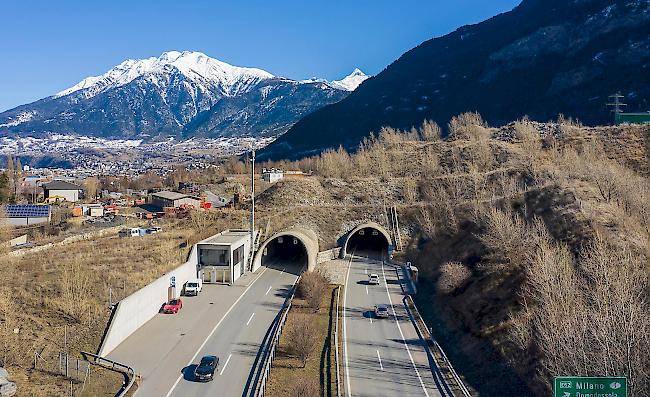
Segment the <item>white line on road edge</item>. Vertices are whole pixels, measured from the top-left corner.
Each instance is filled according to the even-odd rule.
[[[348,352],[347,345],[347,337],[346,314],[348,282],[351,265],[354,255],[354,249],[351,254],[345,281],[344,297],[343,306],[343,334],[345,365],[345,374],[346,380],[345,384],[347,389],[347,396],[351,397],[351,388],[349,372]]]
[[[220,375],[224,375],[223,374],[232,356],[232,354],[230,354],[227,359],[223,367],[222,368],[221,372],[220,370]]]
[[[252,313],[252,314],[248,320],[246,324],[248,326],[251,321],[253,318],[255,314],[256,313]]]
[[[268,295],[268,294],[270,291],[272,287],[273,286],[269,286],[268,290],[266,291],[265,296]]]
[[[384,267],[384,263],[382,260],[382,274],[384,278],[385,282],[385,286],[391,308],[392,309],[394,318],[396,323],[404,345],[407,351],[409,357],[414,369],[421,386],[424,392],[425,396],[430,397],[427,390],[420,375],[411,353],[408,345],[406,341],[400,325],[394,308],[388,287],[387,280],[385,274]]]
[[[187,365],[188,366],[192,364],[209,339],[210,339],[219,326],[232,310],[245,295],[248,291],[262,275],[268,268],[264,267],[262,271],[245,290],[239,297],[231,306],[228,310],[215,326],[210,333],[203,342]],[[165,397],[169,397],[177,385],[183,377],[183,374],[180,374],[177,379]]]
[[[381,359],[378,349],[377,352],[377,356],[378,358],[381,371],[385,371],[384,370]]]

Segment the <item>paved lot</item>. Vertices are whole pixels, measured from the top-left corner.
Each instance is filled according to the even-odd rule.
[[[147,323],[110,353],[107,358],[130,365],[141,373],[143,381],[136,393],[137,397],[202,396],[209,395],[240,396],[245,389],[261,343],[283,303],[287,291],[297,280],[297,269],[276,264],[273,268],[264,267],[240,280],[233,286],[205,285],[202,293],[197,297],[185,297],[182,311],[174,315],[158,315]],[[194,382],[191,375],[201,356],[210,354],[220,356],[221,364],[213,382],[205,383]]]
[[[403,302],[404,295],[401,287],[397,269],[389,265],[384,264],[380,257],[368,254],[353,256],[349,263],[344,300],[344,332],[343,336],[344,368],[344,375],[347,386],[346,396],[442,396],[431,370],[423,341],[419,338]],[[390,318],[380,319],[373,318],[372,311],[375,304],[388,304]],[[380,278],[380,285],[367,285],[368,275],[372,273],[378,274]]]

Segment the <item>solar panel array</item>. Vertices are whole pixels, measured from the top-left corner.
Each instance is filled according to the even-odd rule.
[[[49,205],[23,204],[15,204],[13,205],[8,205],[5,207],[5,211],[8,217],[13,218],[27,218],[48,217],[50,212]]]

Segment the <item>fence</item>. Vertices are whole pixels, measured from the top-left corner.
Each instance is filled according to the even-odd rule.
[[[258,377],[255,381],[255,386],[251,395],[255,397],[263,397],[265,392],[266,385],[272,364],[281,335],[290,309],[295,295],[296,287],[300,281],[301,276],[292,287],[287,297],[279,314],[278,320],[274,323],[268,345],[264,350],[260,366],[260,373],[258,373]]]
[[[61,352],[55,355],[44,355],[35,351],[33,369],[35,370],[65,377],[70,380],[82,384],[80,394],[82,393],[90,379],[91,369],[91,365],[88,361],[71,356],[67,353]]]
[[[411,313],[413,317],[417,332],[426,342],[427,351],[439,370],[445,385],[449,387],[449,391],[453,397],[459,396],[464,397],[471,397],[471,394],[460,377],[455,370],[441,347],[431,334],[420,314],[413,300],[410,295],[406,295],[405,300],[408,309]]]

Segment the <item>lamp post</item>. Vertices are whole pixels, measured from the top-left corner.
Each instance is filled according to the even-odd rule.
[[[252,246],[255,242],[255,234],[254,236],[255,230],[255,147],[253,142],[251,145],[252,152],[251,167],[251,218],[250,222],[251,244]]]

